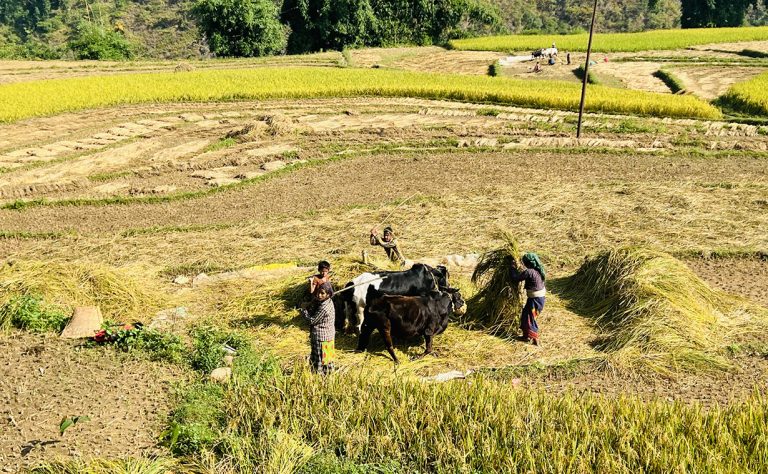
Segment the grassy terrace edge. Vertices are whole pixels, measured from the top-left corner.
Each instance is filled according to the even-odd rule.
[[[128,104],[315,98],[341,98],[374,96],[440,99],[562,110],[577,110],[580,93],[580,85],[558,81],[529,81],[514,79],[369,69],[300,67],[296,68],[269,68],[244,70],[211,70],[175,73],[136,74],[32,81],[0,86],[0,123],[7,123],[33,117],[55,115],[60,113]],[[714,119],[723,116],[717,108],[693,96],[676,97],[664,94],[596,86],[592,86],[587,97],[587,107],[590,112],[614,113],[664,117]]]
[[[719,102],[723,105],[736,111],[744,113],[764,116],[768,116],[768,71],[755,77],[747,81],[735,84],[722,96],[719,98]]]
[[[658,30],[634,33],[616,33],[596,34],[593,43],[593,50],[603,52],[631,52],[653,50],[675,50],[697,45],[735,42],[768,40],[768,26],[761,27],[707,28],[665,30]],[[490,51],[528,51],[550,46],[554,42],[560,50],[579,51],[586,51],[588,40],[588,33],[564,35],[513,35],[493,36],[454,40],[449,43],[452,48],[459,50]]]

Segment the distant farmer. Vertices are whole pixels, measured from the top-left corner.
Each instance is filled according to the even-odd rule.
[[[322,284],[330,281],[330,272],[331,266],[329,262],[324,260],[318,263],[318,273],[309,278],[309,291],[310,295],[314,295],[317,288]]]
[[[571,64],[571,57],[570,52],[567,51],[566,54],[566,64],[569,65]]]
[[[532,72],[537,73],[541,72],[541,66],[539,61],[537,61],[534,66]]]
[[[527,299],[521,314],[520,326],[522,331],[522,340],[533,343],[535,345],[539,345],[539,332],[537,320],[544,308],[546,291],[544,283],[546,276],[544,268],[537,254],[530,252],[522,256],[522,262],[525,267],[524,271],[518,273],[513,277],[513,281],[518,282],[525,282],[524,286],[527,295]]]
[[[398,262],[402,265],[405,265],[405,260],[398,247],[397,242],[394,236],[392,228],[388,226],[383,229],[383,234],[381,238],[378,237],[378,232],[376,228],[371,229],[370,240],[371,245],[383,247],[389,259],[394,262]]]
[[[311,345],[310,362],[311,370],[316,373],[328,374],[334,370],[335,348],[334,340],[335,336],[335,311],[332,299],[333,289],[330,282],[324,282],[317,287],[313,294],[313,304],[309,310],[302,308],[301,313],[310,326],[310,341]]]

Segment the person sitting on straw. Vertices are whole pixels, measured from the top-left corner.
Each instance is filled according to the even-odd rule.
[[[309,291],[310,295],[314,295],[316,289],[322,284],[330,281],[330,272],[331,266],[329,262],[324,260],[318,263],[318,273],[309,278]]]
[[[537,318],[543,310],[545,302],[546,289],[544,283],[546,276],[544,268],[537,254],[530,252],[522,256],[522,262],[526,269],[512,277],[513,281],[518,282],[525,282],[524,288],[527,294],[527,299],[521,314],[520,326],[523,334],[522,340],[533,343],[535,345],[539,345],[539,330],[537,322]]]
[[[318,286],[313,294],[315,304],[308,310],[302,308],[301,313],[310,326],[310,341],[311,345],[310,362],[311,370],[316,373],[328,374],[334,370],[335,348],[334,340],[335,336],[335,308],[332,300],[333,290],[331,282],[324,282]]]
[[[389,259],[394,262],[398,262],[402,265],[405,265],[405,260],[399,249],[391,227],[388,226],[383,229],[383,236],[379,239],[376,228],[371,229],[370,240],[370,244],[383,247]]]

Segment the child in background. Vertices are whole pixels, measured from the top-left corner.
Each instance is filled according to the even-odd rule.
[[[334,371],[335,347],[335,311],[332,299],[333,289],[330,282],[323,282],[316,287],[313,295],[314,303],[310,309],[302,309],[301,313],[310,326],[310,340],[311,346],[310,361],[311,371],[325,375]]]
[[[330,272],[331,266],[329,262],[324,260],[318,263],[318,273],[309,278],[309,291],[310,295],[314,295],[316,288],[323,283],[330,282]]]
[[[370,245],[379,246],[383,247],[389,259],[393,262],[397,262],[404,266],[405,260],[398,247],[392,228],[388,226],[383,229],[383,236],[379,239],[376,227],[371,229],[370,238]]]

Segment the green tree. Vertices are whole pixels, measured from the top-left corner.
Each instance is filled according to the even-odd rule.
[[[740,26],[744,23],[747,7],[755,0],[682,0],[682,11],[681,24],[683,28],[710,27],[727,27]]]
[[[219,56],[233,56],[250,57],[277,54],[285,52],[287,38],[285,29],[279,20],[277,6],[270,0],[200,0],[195,6],[193,11],[213,53]]]
[[[750,4],[747,9],[745,17],[745,24],[751,26],[763,26],[768,25],[768,3],[763,0],[757,0],[754,4]]]

